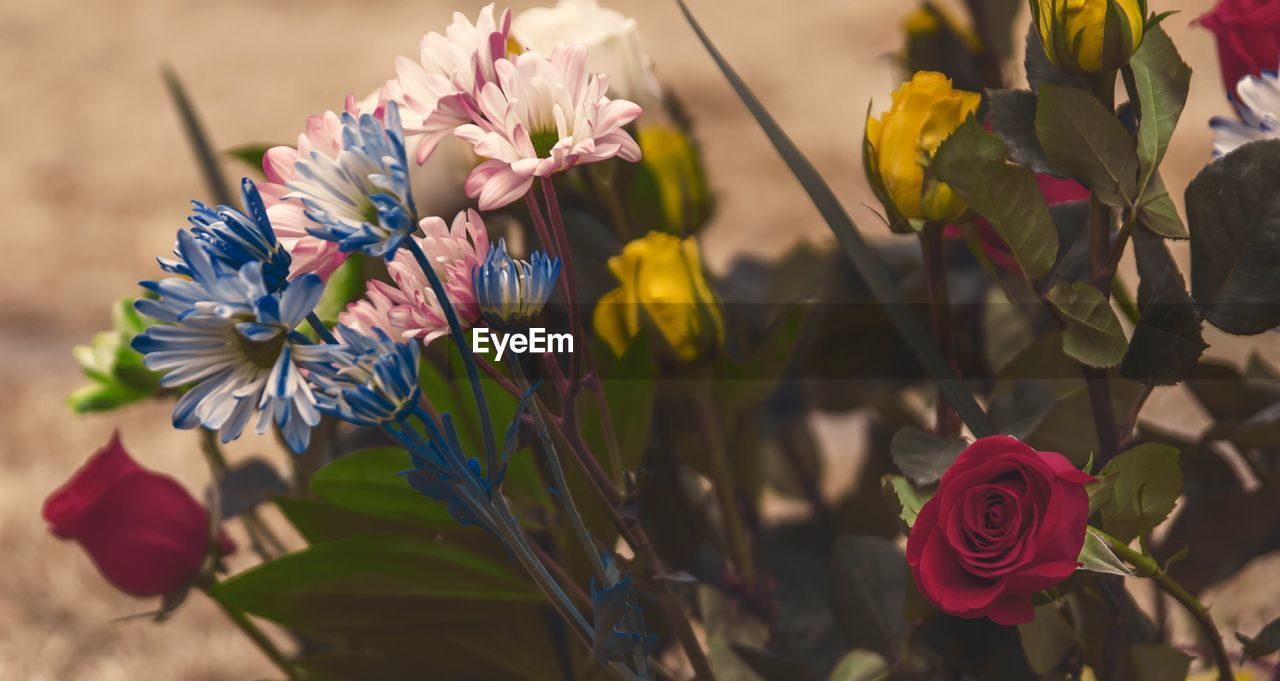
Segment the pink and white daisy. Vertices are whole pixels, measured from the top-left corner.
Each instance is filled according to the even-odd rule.
[[[387,268],[393,283],[370,280],[365,298],[350,305],[340,316],[340,322],[367,334],[380,327],[393,339],[404,340],[417,337],[425,344],[450,332],[447,319],[421,267],[407,249],[400,249]],[[490,244],[483,220],[476,210],[465,210],[457,214],[450,225],[438,217],[427,217],[418,224],[424,236],[413,237],[439,277],[462,325],[468,328],[481,318],[481,314],[474,288],[472,270],[483,262],[488,253]]]
[[[454,13],[453,22],[443,34],[429,32],[421,41],[419,62],[399,56],[395,63],[397,78],[386,83],[380,97],[381,102],[394,101],[400,105],[403,126],[407,138],[421,137],[415,158],[419,164],[424,163],[442,139],[452,133],[457,126],[470,120],[471,98],[483,84],[495,79],[494,63],[507,53],[511,19],[510,10],[505,10],[495,21],[494,4],[483,7],[474,24],[461,13]]]
[[[587,72],[587,49],[580,45],[556,44],[549,57],[532,51],[495,62],[496,82],[483,82],[477,95],[471,122],[456,128],[455,135],[471,143],[476,154],[487,159],[472,171],[465,186],[468,196],[479,199],[480,210],[494,210],[515,201],[527,192],[536,177],[547,177],[574,166],[610,159],[615,156],[634,163],[640,159],[640,147],[624,128],[642,114],[641,108],[631,101],[607,98],[608,76]]]
[[[346,260],[347,254],[341,252],[338,243],[313,236],[307,230],[317,225],[307,216],[302,201],[285,197],[291,192],[286,185],[295,179],[295,166],[299,158],[309,158],[313,150],[335,159],[342,149],[342,122],[340,114],[330,111],[321,114],[308,116],[305,130],[298,138],[297,147],[279,146],[269,149],[263,157],[263,168],[268,181],[258,185],[276,236],[293,258],[291,278],[307,273],[314,273],[325,279]],[[344,104],[344,111],[359,116],[360,110],[352,95],[348,95]]]

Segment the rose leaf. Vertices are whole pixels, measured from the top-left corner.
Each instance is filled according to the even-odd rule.
[[[1113,478],[1110,496],[1100,508],[1104,531],[1122,541],[1129,541],[1155,528],[1171,513],[1181,492],[1182,480],[1178,450],[1171,446],[1146,442],[1123,452],[1105,466],[1100,474],[1105,478]]]
[[[1100,199],[1111,206],[1128,207],[1136,201],[1139,161],[1133,140],[1122,123],[1095,98],[1087,92],[1070,86],[1044,85],[1039,90],[1036,120],[1036,132],[1049,161],[1096,192]]]
[[[912,483],[922,486],[932,485],[937,482],[968,444],[967,440],[942,438],[931,434],[911,426],[906,426],[896,432],[890,447],[893,461]]]
[[[913,526],[920,510],[934,496],[934,491],[917,489],[905,476],[895,475],[887,475],[882,482],[882,490],[891,507],[896,506],[896,512],[908,528]]]
[[[1030,622],[1018,625],[1018,632],[1027,661],[1033,670],[1040,675],[1048,675],[1056,669],[1071,652],[1078,649],[1081,644],[1079,637],[1056,605],[1049,603],[1035,607],[1034,619]]]
[[[1118,558],[1108,545],[1097,534],[1095,529],[1091,527],[1086,530],[1085,541],[1079,556],[1079,569],[1102,573],[1129,576],[1135,573]]]
[[[1244,335],[1258,334],[1280,325],[1280,277],[1275,276],[1280,264],[1280,201],[1274,189],[1280,185],[1280,140],[1268,140],[1248,144],[1207,166],[1189,185],[1185,194],[1188,224],[1191,235],[1191,292],[1205,319],[1215,326],[1229,333]]]
[[[1082,282],[1068,283],[1058,280],[1047,294],[1049,301],[1062,313],[1066,326],[1063,336],[1063,352],[1087,366],[1103,368],[1114,366],[1120,362],[1126,351],[1128,344],[1119,320],[1107,299],[1092,285]]]
[[[1280,650],[1280,617],[1265,625],[1258,633],[1251,637],[1236,632],[1235,636],[1243,645],[1246,660],[1264,657]]]
[[[1145,33],[1140,47],[1134,54],[1129,65],[1132,73],[1131,92],[1140,104],[1142,115],[1138,130],[1138,151],[1144,179],[1150,177],[1162,160],[1187,98],[1192,70],[1184,63],[1172,41],[1162,28],[1154,26]]]
[[[1140,318],[1120,367],[1122,376],[1150,385],[1170,385],[1181,381],[1193,373],[1199,358],[1206,348],[1201,331],[1201,320],[1185,287],[1185,283],[1169,251],[1158,237],[1142,232],[1133,234],[1134,252],[1141,281],[1138,292]]]
[[[975,211],[989,220],[1001,237],[1009,246],[1020,268],[1031,277],[1042,277],[1052,269],[1058,253],[1058,232],[1032,170],[1007,162],[1005,144],[997,137],[985,131],[977,119],[971,117],[946,139],[938,149],[931,166],[937,177],[948,184]]]

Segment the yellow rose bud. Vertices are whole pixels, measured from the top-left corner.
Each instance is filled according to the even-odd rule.
[[[698,152],[687,135],[671,125],[642,125],[638,129],[636,137],[642,152],[642,171],[637,174],[631,190],[631,209],[640,222],[675,233],[687,233],[703,224],[711,211],[711,197],[707,187]]]
[[[970,51],[977,53],[982,49],[981,41],[975,32],[958,21],[942,7],[926,2],[920,6],[906,17],[903,22],[903,28],[907,35],[909,41],[934,39],[944,27],[951,33],[959,37]]]
[[[620,357],[646,323],[656,330],[674,355],[682,361],[691,361],[721,345],[724,339],[723,321],[718,301],[705,281],[696,241],[692,238],[682,239],[667,233],[651,232],[627,244],[620,255],[610,258],[607,266],[620,283],[619,287],[605,294],[596,306],[593,320],[595,331]]]
[[[892,96],[892,107],[879,118],[868,118],[866,130],[867,171],[882,200],[890,204],[890,212],[911,220],[950,221],[961,217],[967,209],[966,204],[945,184],[930,177],[928,167],[939,145],[970,115],[977,111],[980,101],[980,94],[953,89],[951,81],[942,73],[919,71]]]
[[[1051,63],[1068,72],[1079,74],[1091,74],[1115,70],[1127,62],[1139,46],[1143,37],[1147,12],[1147,0],[1031,0],[1033,17],[1047,57]]]

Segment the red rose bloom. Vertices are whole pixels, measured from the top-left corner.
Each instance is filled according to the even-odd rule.
[[[908,538],[906,558],[921,593],[943,611],[961,617],[986,617],[1005,626],[1033,620],[1031,595],[1060,583],[1074,572],[1084,542],[1089,511],[1085,486],[1093,477],[1077,469],[1060,453],[1040,452],[1009,436],[992,436],[977,440],[962,452],[940,480],[936,495],[922,508]]]
[[[991,263],[1013,274],[1020,274],[1020,270],[1012,254],[1011,249],[988,220],[981,216],[976,216],[974,223],[983,252]],[[1065,203],[1090,199],[1089,191],[1082,185],[1074,180],[1058,178],[1044,173],[1035,175],[1038,185],[1048,205],[1053,206]],[[944,228],[944,236],[961,239],[966,238],[963,225],[949,224]]]
[[[1214,33],[1217,43],[1224,84],[1227,90],[1233,92],[1241,78],[1248,75],[1259,75],[1265,70],[1275,70],[1280,56],[1280,4],[1273,0],[1219,0],[1212,10],[1198,19],[1199,23]]]
[[[70,480],[46,499],[42,515],[58,538],[77,540],[88,553],[104,577],[117,588],[134,596],[147,597],[169,593],[189,583],[200,571],[209,550],[209,521],[206,509],[172,478],[142,468],[122,446],[117,431],[106,446],[98,450]],[[224,554],[235,548],[224,535],[221,539]]]

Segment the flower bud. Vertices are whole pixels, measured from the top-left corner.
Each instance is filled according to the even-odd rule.
[[[497,246],[490,249],[483,263],[474,269],[473,275],[475,294],[481,313],[491,326],[501,329],[527,326],[546,304],[554,289],[561,266],[559,259],[552,259],[542,252],[535,251],[528,262],[514,259],[508,253],[503,238]]]
[[[951,81],[940,72],[919,71],[893,95],[891,108],[878,119],[869,117],[866,128],[865,164],[869,179],[891,215],[911,220],[952,221],[963,215],[968,207],[947,185],[930,177],[929,165],[938,147],[966,118],[978,109],[980,94],[953,89]]]
[[[107,580],[123,592],[140,597],[162,596],[186,586],[200,573],[209,552],[209,518],[206,509],[172,478],[144,469],[125,451],[116,432],[107,445],[97,451],[73,477],[47,498],[42,513],[56,537],[78,541]],[[224,536],[219,535],[223,555],[234,550],[234,545]]]
[[[723,322],[718,300],[705,281],[696,241],[692,238],[682,239],[667,233],[650,232],[643,237],[628,243],[621,254],[610,258],[607,266],[620,283],[619,287],[601,297],[594,314],[595,332],[621,357],[646,322],[659,333],[667,350],[681,361],[692,361],[721,345],[724,339]]]
[[[1147,8],[1146,0],[1031,0],[1033,17],[1048,60],[1060,69],[1077,74],[1090,74],[1115,70],[1127,62],[1139,46],[1143,38]]]

